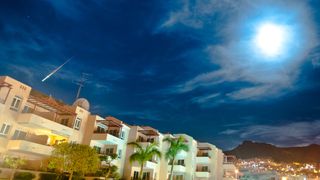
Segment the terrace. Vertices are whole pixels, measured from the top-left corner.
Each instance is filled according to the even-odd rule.
[[[124,137],[124,136],[122,133],[123,122],[115,118],[111,117],[108,117],[104,120],[99,120],[97,121],[97,125],[93,133],[92,140],[96,140],[100,141],[104,144],[119,144],[120,141],[123,141]]]

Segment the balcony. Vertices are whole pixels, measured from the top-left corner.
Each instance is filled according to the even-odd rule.
[[[180,165],[176,164],[178,165],[174,165],[173,170],[173,172],[178,173],[182,173],[186,172],[186,167],[184,165]],[[171,165],[168,165],[168,169],[170,172],[171,168]]]
[[[123,140],[114,134],[115,135],[110,134],[107,132],[101,132],[95,131],[92,136],[92,140],[93,140],[101,141],[101,143],[106,144],[118,144],[116,145],[120,144],[125,143],[124,140]]]
[[[210,178],[210,172],[206,171],[196,171],[195,175],[197,176],[195,177],[204,178]]]
[[[196,159],[196,163],[199,164],[210,164],[211,162],[211,161],[210,157],[206,156],[202,156],[202,157],[197,156]]]
[[[25,140],[9,140],[7,147],[8,150],[13,151],[21,152],[26,153],[30,153],[42,156],[50,156],[54,148],[50,146],[45,145],[32,142]]]
[[[147,170],[155,170],[158,166],[159,165],[155,162],[151,161],[147,161],[144,165],[144,169]],[[133,166],[137,167],[141,167],[140,166],[136,161],[135,163],[134,161]]]
[[[187,157],[188,153],[185,151],[183,150],[179,152],[176,157],[178,159],[185,159]]]
[[[73,129],[69,126],[63,125],[59,123],[54,121],[54,113],[42,113],[34,111],[34,112],[23,113],[19,115],[17,122],[22,125],[28,127],[37,129],[41,129],[50,130],[52,133],[60,135],[67,137],[71,136],[73,132]]]

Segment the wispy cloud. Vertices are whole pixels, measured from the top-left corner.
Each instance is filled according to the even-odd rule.
[[[228,129],[219,133],[223,135],[238,136],[243,140],[250,139],[258,141],[268,142],[272,143],[276,145],[289,146],[294,146],[305,145],[315,143],[320,143],[320,134],[319,130],[320,126],[320,120],[316,120],[308,122],[296,122],[279,125],[253,125],[236,129]]]
[[[119,115],[130,116],[139,120],[152,121],[159,121],[163,119],[159,116],[159,112],[158,111],[150,110],[142,110],[140,111],[124,111],[119,113]]]
[[[54,10],[60,14],[64,15],[66,17],[70,18],[74,20],[78,20],[82,18],[84,14],[84,11],[86,6],[80,1],[62,1],[50,0],[46,2],[49,2],[54,9]]]
[[[105,79],[111,81],[121,80],[121,79],[125,78],[125,73],[123,71],[107,68],[101,68],[103,69],[99,69],[97,73],[99,77],[102,77],[100,78]]]
[[[211,100],[219,96],[221,94],[217,93],[213,93],[215,94],[203,95],[205,96],[196,97],[192,98],[192,100],[190,101],[201,104]]]
[[[220,98],[226,101],[243,100],[257,100],[278,97],[295,88],[295,84],[300,72],[300,67],[308,58],[311,52],[319,43],[308,5],[304,2],[300,1],[294,1],[289,4],[277,1],[268,1],[268,3],[260,1],[245,1],[219,0],[197,1],[185,0],[177,2],[177,7],[168,13],[168,18],[161,25],[162,31],[168,31],[173,33],[182,29],[187,28],[203,41],[205,49],[199,52],[199,57],[203,57],[203,53],[207,55],[212,64],[216,65],[214,70],[196,75],[196,76],[186,81],[170,87],[167,91],[169,93],[185,93],[200,89],[208,89],[222,85],[238,82],[242,82],[244,85],[238,85],[237,88],[226,91],[210,92],[220,94]],[[256,52],[252,46],[252,37],[253,29],[260,17],[260,21],[271,19],[276,19],[282,23],[291,24],[293,37],[301,39],[298,44],[294,39],[290,40],[291,47],[285,50],[285,54],[276,57],[277,61],[271,62],[260,54]],[[192,99],[193,102],[211,103],[208,99],[217,100],[208,96],[207,98],[199,96]],[[212,43],[213,39],[210,42],[210,37],[218,37],[224,40],[218,43]],[[314,54],[312,61],[315,65],[318,63],[318,54]],[[217,24],[219,18],[223,19],[223,23]],[[175,25],[185,25],[183,27]]]

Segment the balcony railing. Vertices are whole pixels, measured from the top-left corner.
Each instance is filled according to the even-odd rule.
[[[181,163],[175,162],[174,165],[176,165],[185,166],[185,163]],[[169,162],[168,165],[171,165],[172,163],[173,162]]]
[[[111,131],[106,130],[106,131],[99,130],[95,130],[94,133],[99,134],[109,134],[116,137],[120,138],[120,133],[118,130],[117,132]]]
[[[46,119],[60,124],[66,126],[70,128],[73,128],[73,123],[65,123],[62,122],[62,118],[58,117],[60,116],[54,112],[40,112],[32,109],[28,109],[21,112],[24,114],[33,114],[41,117]],[[71,116],[69,116],[68,121],[66,122],[68,122],[73,119],[75,118]]]
[[[207,157],[211,158],[212,157],[208,154],[210,153],[199,153],[198,152],[197,157]]]
[[[210,174],[211,171],[207,169],[208,170],[204,169],[198,168],[197,167],[196,172],[209,172]]]
[[[153,138],[151,139],[152,138],[148,139],[144,139],[138,138],[137,137],[136,142],[140,142],[145,143],[145,142],[152,143],[156,142],[157,144],[157,140]]]
[[[10,139],[13,140],[22,140],[35,143],[38,144],[51,146],[47,144],[48,136],[44,135],[39,135],[29,134],[25,135],[27,136],[19,137],[14,137],[14,136]]]

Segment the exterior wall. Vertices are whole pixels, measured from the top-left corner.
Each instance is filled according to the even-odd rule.
[[[174,138],[175,137],[183,136],[187,142],[186,143],[189,147],[189,151],[188,151],[186,156],[182,159],[184,159],[185,167],[185,173],[183,173],[184,177],[184,180],[192,180],[195,178],[196,166],[197,145],[197,141],[193,139],[194,138],[190,136],[185,134],[174,134]],[[180,174],[182,174],[181,172]],[[175,176],[175,173],[174,174]]]
[[[121,122],[121,124],[122,128],[121,128],[119,133],[122,133],[122,137],[118,137],[108,133],[108,132],[103,133],[99,133],[95,132],[97,128],[99,125],[98,121],[101,121],[106,120],[101,117],[96,115],[91,115],[88,120],[89,122],[87,127],[86,128],[86,135],[84,139],[84,142],[90,142],[90,146],[92,147],[99,148],[100,150],[99,154],[106,154],[106,149],[112,148],[114,150],[113,153],[117,154],[118,158],[111,162],[118,167],[118,173],[122,176],[123,176],[125,160],[129,135],[130,129],[127,125]],[[108,119],[114,119],[116,118],[110,117],[105,118]],[[107,129],[110,127],[106,127]]]
[[[136,142],[139,138],[139,136],[145,139],[150,138],[154,138],[155,142],[158,143],[159,150],[161,150],[163,145],[162,138],[163,140],[163,135],[159,133],[159,136],[147,136],[140,132],[138,132],[145,129],[144,127],[136,126],[131,126],[130,132],[129,135],[128,142]],[[133,177],[134,171],[140,172],[140,165],[137,163],[130,163],[130,157],[134,152],[134,148],[128,145],[125,160],[124,175],[124,179],[130,179]],[[161,173],[160,172],[161,160],[157,159],[153,159],[153,162],[149,161],[144,165],[144,173],[150,173],[151,178],[155,180],[160,180]],[[143,146],[147,146],[151,142],[138,142]]]
[[[11,78],[7,76],[0,76],[0,127],[1,129],[4,123],[10,126],[8,133],[0,135],[0,160],[1,162],[6,155],[19,156],[29,161],[26,166],[29,169],[33,169],[37,170],[44,167],[47,162],[47,160],[54,148],[52,147],[55,143],[64,142],[71,142],[82,143],[90,112],[80,107],[73,107],[66,105],[62,105],[73,111],[75,115],[58,115],[55,113],[41,107],[30,102],[31,87]],[[81,125],[79,130],[74,129],[74,122],[76,117],[82,119]],[[16,96],[22,101],[19,104],[18,108],[12,108],[13,101]],[[62,124],[61,120],[66,118],[69,119],[67,126]],[[9,91],[6,90],[7,87],[2,87],[3,83],[11,84]]]
[[[89,119],[90,112],[78,106],[74,107],[73,107],[76,114],[76,118],[82,119],[81,120],[80,128],[81,129],[77,130],[73,127],[73,132],[72,136],[70,136],[69,142],[74,142],[82,144],[84,144],[85,137],[84,136],[86,132],[87,124],[90,120]],[[75,118],[72,120],[74,120],[73,123],[74,125]]]
[[[3,83],[8,83],[11,85],[11,89],[8,91],[4,92],[3,89],[8,89],[6,88],[1,87],[1,99],[6,101],[4,101],[0,102],[0,128],[5,124],[10,125],[9,129],[8,134],[4,135],[4,134],[0,135],[0,156],[2,157],[6,154],[10,153],[12,152],[8,152],[7,147],[16,129],[20,129],[27,130],[24,128],[19,126],[19,125],[16,121],[23,108],[25,105],[31,90],[31,87],[13,79],[7,76],[0,76],[0,84]],[[17,109],[13,109],[12,110],[11,105],[15,96],[16,96],[20,97],[22,101],[21,101],[19,106]]]
[[[223,159],[224,155],[221,149],[218,149],[217,152],[217,159],[216,174],[216,179],[218,180],[222,179],[223,175]]]
[[[223,169],[223,180],[234,180],[238,179],[239,172],[236,166],[235,165],[235,156],[228,156],[224,155],[223,166],[222,165]]]

